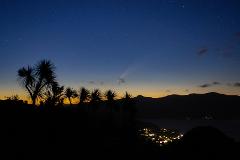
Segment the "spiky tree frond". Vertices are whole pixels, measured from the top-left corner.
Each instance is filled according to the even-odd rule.
[[[82,87],[80,90],[79,98],[80,100],[80,104],[82,104],[87,101],[88,101],[90,97],[90,93],[89,90],[85,89],[87,88]]]
[[[95,89],[91,94],[91,102],[97,102],[101,101],[101,93],[99,89]]]
[[[109,101],[114,101],[114,100],[116,97],[116,93],[114,91],[110,90],[109,90],[104,93],[106,94],[104,94],[108,102]]]
[[[45,105],[50,106],[58,106],[62,105],[62,99],[64,99],[64,86],[60,86],[57,82],[53,82],[55,83],[52,83],[52,85],[48,87],[46,91],[44,93]]]
[[[55,69],[55,67],[51,61],[47,60],[42,60],[33,67],[29,66],[27,68],[23,67],[22,68],[18,70],[18,78],[21,83],[21,85],[26,88],[32,100],[32,104],[33,102],[34,106],[38,98],[42,98],[43,97],[43,93],[46,87],[50,86],[51,85],[55,82],[56,82]]]
[[[45,83],[54,83],[56,78],[55,72],[55,68],[56,69],[54,65],[51,61],[47,60],[41,60],[40,63],[39,61],[35,67],[35,75],[39,77],[39,79],[45,80]]]
[[[69,87],[67,89],[66,87],[65,94],[65,95],[68,99],[71,105],[72,105],[72,101],[71,100],[72,98],[76,98],[78,96],[77,91]]]
[[[115,102],[116,94],[114,91],[110,90],[106,91],[104,95],[105,95],[106,101],[106,105],[107,107],[110,111],[111,113],[114,109],[115,110],[117,111],[118,110],[117,106]]]
[[[28,68],[22,67],[22,68],[18,70],[18,78],[23,86],[26,87],[24,86],[29,86],[29,87],[33,86],[33,85],[35,81],[34,72],[34,68],[33,68],[30,66],[26,67]]]

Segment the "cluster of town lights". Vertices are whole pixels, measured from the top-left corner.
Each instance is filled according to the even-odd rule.
[[[169,129],[163,128],[159,129],[147,128],[142,128],[144,129],[140,129],[139,132],[140,136],[142,136],[145,140],[150,141],[161,146],[170,142],[181,139],[183,136],[184,135],[180,133],[176,130]]]

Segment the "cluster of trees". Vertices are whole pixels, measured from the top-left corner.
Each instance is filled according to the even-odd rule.
[[[106,91],[103,95],[99,89],[96,89],[91,92],[87,88],[82,87],[79,92],[69,87],[65,88],[65,87],[60,85],[56,79],[55,68],[54,64],[48,60],[42,60],[35,65],[31,66],[23,67],[18,70],[18,79],[20,83],[26,90],[32,101],[32,105],[36,105],[37,101],[41,102],[41,105],[50,106],[59,106],[63,105],[64,99],[68,99],[71,106],[72,104],[72,99],[77,98],[79,99],[79,105],[82,106],[87,103],[95,108],[97,108],[100,102],[105,99],[106,104],[111,111],[115,108],[116,104],[116,99],[117,95],[114,91],[110,90]],[[132,100],[131,95],[126,92],[126,93],[123,99],[123,104],[123,108],[127,110],[127,107],[124,108],[124,106],[129,106],[133,104]]]

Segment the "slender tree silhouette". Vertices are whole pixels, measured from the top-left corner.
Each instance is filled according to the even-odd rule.
[[[127,113],[129,113],[129,120],[132,121],[134,120],[136,112],[136,106],[134,101],[131,95],[127,92],[126,92],[124,97],[123,100],[123,111]]]
[[[98,108],[99,104],[101,101],[101,93],[99,89],[96,89],[91,93],[90,98],[91,99],[90,102],[91,105],[93,110],[96,110]]]
[[[76,90],[73,89],[69,87],[67,88],[66,88],[65,93],[66,99],[67,97],[71,106],[72,104],[72,99],[77,97],[78,95],[76,91]]]
[[[45,101],[45,105],[48,106],[63,106],[64,94],[64,86],[58,86],[60,85],[56,82],[54,83],[53,83],[51,87],[49,87],[45,94],[46,99]]]
[[[116,96],[117,96],[115,92],[111,90],[109,90],[105,92],[104,96],[105,96],[107,100],[106,102],[107,108],[111,111],[109,112],[113,112],[114,108],[116,111],[116,107],[115,100]]]
[[[50,86],[54,83],[56,82],[55,70],[55,66],[54,65],[51,61],[47,60],[42,60],[34,66],[33,67],[29,66],[28,67],[24,67],[18,70],[18,77],[21,83],[26,89],[27,90],[30,97],[33,105],[36,105],[37,98],[41,98],[42,95],[45,88]]]
[[[129,111],[129,106],[131,105],[131,101],[132,97],[128,92],[126,92],[123,98],[123,110],[127,111],[128,109]]]
[[[80,100],[79,105],[82,105],[89,100],[90,96],[90,94],[89,90],[85,89],[87,88],[82,87],[80,90],[79,98]]]

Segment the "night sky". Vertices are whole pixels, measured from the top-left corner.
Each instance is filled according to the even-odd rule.
[[[215,92],[240,95],[240,0],[201,0],[195,1],[185,0],[133,0],[129,1],[123,0],[98,0],[94,1],[88,0],[84,1],[60,0],[0,0],[0,54],[1,58],[0,67],[0,99],[17,93],[23,98],[27,96],[24,89],[20,87],[17,78],[17,70],[21,67],[34,64],[42,59],[51,59],[57,67],[56,71],[60,84],[78,89],[83,86],[89,89],[97,88],[104,90],[111,88],[121,95],[124,91],[128,91],[135,96],[139,94],[146,96],[159,97],[171,94],[181,94]]]

